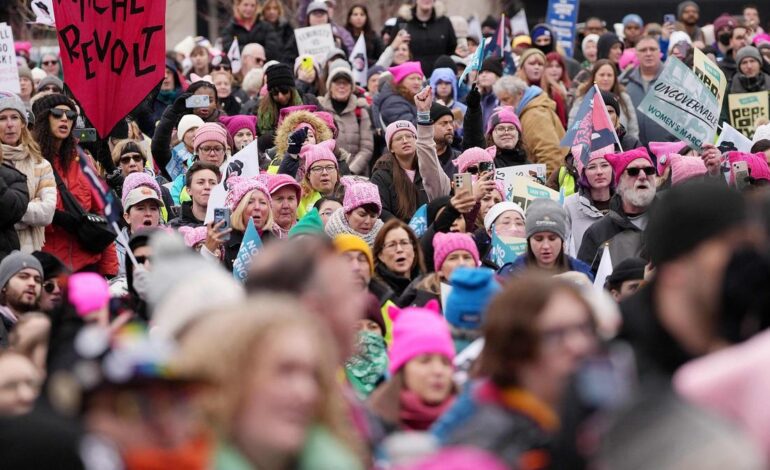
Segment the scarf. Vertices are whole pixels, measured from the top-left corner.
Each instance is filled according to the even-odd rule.
[[[376,387],[387,370],[388,364],[387,348],[382,335],[367,331],[358,331],[356,351],[345,363],[345,371],[347,378],[361,400],[365,400]]]
[[[42,168],[37,164],[24,145],[12,146],[1,143],[3,159],[10,161],[13,166],[27,177],[27,185],[30,202],[41,198],[39,191],[41,184],[41,179],[42,175],[35,173],[40,173]],[[30,236],[33,250],[39,250],[43,247],[45,239],[45,226],[29,225],[21,223],[16,225],[16,229],[22,239],[25,234]],[[56,187],[53,175],[51,171],[49,175],[50,180],[48,186]],[[30,239],[19,241],[24,242]]]
[[[167,105],[173,104],[173,103],[179,94],[179,90],[180,89],[176,88],[172,90],[160,90],[157,96],[157,100],[161,103]]]
[[[400,393],[399,421],[407,430],[427,431],[434,422],[450,407],[455,397],[451,395],[443,402],[437,405],[431,405],[425,404],[417,394],[410,390],[403,389]]]
[[[344,208],[339,208],[331,216],[325,228],[326,233],[332,238],[340,234],[349,234],[357,236],[364,240],[368,244],[370,248],[373,247],[377,235],[384,224],[380,219],[377,219],[373,227],[368,234],[363,234],[351,228],[344,214]]]

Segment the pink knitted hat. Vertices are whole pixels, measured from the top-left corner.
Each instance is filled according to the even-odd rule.
[[[505,187],[503,182],[499,180],[495,180],[495,189],[497,190],[503,201],[506,200],[507,195]]]
[[[121,201],[125,210],[126,206],[126,203],[129,193],[133,190],[142,186],[146,186],[154,190],[157,195],[157,198],[162,201],[162,195],[160,187],[153,177],[146,173],[142,172],[135,173],[132,173],[125,177],[124,183],[122,189]]]
[[[495,109],[489,118],[486,130],[486,135],[489,135],[498,124],[505,123],[513,124],[521,135],[522,129],[519,118],[515,114],[513,107],[507,106],[502,106]]]
[[[615,151],[612,145],[590,152],[587,163],[589,164],[593,161],[602,158],[606,159],[607,155]],[[583,164],[581,159],[575,157],[574,163],[579,175],[582,175],[585,167]]]
[[[453,361],[455,354],[455,350],[448,323],[443,319],[437,300],[430,300],[424,308],[414,307],[400,309],[394,306],[389,307],[388,313],[393,323],[393,339],[388,354],[390,363],[389,370],[391,374],[395,374],[408,362],[415,357],[424,354],[441,354]]]
[[[728,158],[731,165],[736,162],[741,161],[747,162],[750,176],[755,179],[770,180],[770,170],[767,163],[765,155],[761,152],[753,154],[734,151],[728,152]]]
[[[672,185],[676,185],[692,178],[703,175],[707,173],[707,169],[701,158],[697,157],[689,157],[676,154],[668,154],[658,158],[658,166],[660,174],[667,167],[671,166],[671,177]]]
[[[610,154],[606,155],[605,157],[613,167],[615,182],[616,186],[618,184],[623,173],[629,164],[635,160],[640,159],[647,160],[652,166],[654,164],[647,150],[643,147],[640,147],[626,152]]]
[[[316,111],[317,106],[313,105],[297,105],[295,106],[289,106],[281,109],[279,113],[279,119],[277,125],[280,125],[287,116],[294,112],[303,110],[307,111],[312,112]]]
[[[333,152],[336,146],[336,141],[332,139],[313,145],[305,145],[299,154],[305,159],[304,170],[307,175],[311,166],[316,162],[324,160],[334,163],[335,167],[338,168],[338,162],[336,157]]]
[[[378,186],[366,181],[351,181],[343,179],[343,184],[345,187],[345,193],[343,203],[343,209],[346,214],[351,212],[357,208],[369,204],[373,204],[377,206],[378,210],[378,215],[381,213],[382,207]]]
[[[409,75],[416,73],[423,77],[425,77],[421,67],[421,63],[418,61],[410,61],[397,66],[390,67],[388,70],[392,74],[394,83],[398,84],[402,81]]]
[[[224,147],[227,147],[227,140],[228,136],[227,132],[223,126],[217,123],[205,123],[196,129],[193,146],[196,151],[200,145],[208,141],[213,141],[219,143]]]
[[[225,201],[225,206],[232,211],[236,209],[244,197],[252,191],[257,190],[261,191],[266,196],[269,204],[271,200],[270,194],[266,186],[258,179],[254,177],[250,178],[245,178],[238,176],[233,176],[228,179],[227,184],[230,189],[228,190]]]
[[[457,159],[453,160],[454,165],[458,167],[458,173],[464,173],[469,166],[477,165],[481,162],[494,162],[494,155],[489,153],[487,150],[477,147],[473,147],[464,151]]]
[[[680,141],[676,142],[649,142],[648,145],[651,153],[656,156],[658,162],[657,166],[658,174],[662,174],[666,164],[661,163],[661,157],[670,154],[680,154],[684,148],[689,145]]]
[[[336,138],[338,133],[337,126],[335,122],[334,117],[331,113],[324,111],[316,111],[314,114],[323,120],[325,124],[329,127],[333,134],[333,137]]]
[[[294,178],[289,175],[283,174],[276,174],[274,175],[269,175],[268,186],[269,191],[271,196],[281,189],[288,186],[295,190],[298,200],[300,199],[301,195],[301,186]]]
[[[207,234],[207,226],[192,227],[188,226],[184,226],[179,228],[179,234],[183,235],[186,246],[193,248],[197,244],[201,242],[205,241]]]
[[[434,253],[434,269],[439,272],[445,260],[452,252],[462,250],[466,251],[472,255],[477,267],[480,263],[479,258],[479,253],[476,245],[471,236],[465,233],[447,233],[437,232],[434,237],[433,241]]]
[[[78,315],[82,317],[86,317],[92,313],[102,309],[106,306],[110,299],[109,286],[103,277],[95,273],[87,272],[73,274],[69,277],[67,287],[67,299],[75,308]]]
[[[257,117],[254,115],[236,115],[234,116],[223,116],[218,119],[227,127],[227,131],[231,137],[234,137],[241,129],[249,129],[256,138],[256,129]]]
[[[403,120],[399,120],[393,122],[387,126],[385,134],[386,145],[389,151],[392,138],[397,132],[405,130],[409,131],[413,134],[416,139],[417,135],[417,131],[414,125],[409,121]]]

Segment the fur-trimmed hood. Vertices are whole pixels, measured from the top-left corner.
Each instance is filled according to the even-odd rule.
[[[308,123],[313,127],[316,137],[316,143],[318,143],[331,139],[333,135],[331,130],[325,122],[313,113],[303,110],[290,113],[279,126],[276,131],[275,138],[276,156],[281,157],[286,153],[288,146],[288,139],[291,133],[296,127],[302,123]]]
[[[408,3],[400,6],[397,13],[398,18],[402,19],[402,20],[407,22],[413,20],[413,12],[415,7]],[[434,17],[437,18],[445,16],[446,12],[446,7],[442,0],[436,0],[434,3]]]

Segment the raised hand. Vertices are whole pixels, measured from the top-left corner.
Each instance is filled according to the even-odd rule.
[[[418,112],[430,112],[430,107],[431,109],[433,99],[432,90],[430,86],[425,86],[414,98],[415,104]]]

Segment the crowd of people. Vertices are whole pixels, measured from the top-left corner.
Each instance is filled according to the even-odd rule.
[[[727,76],[726,94],[770,92],[770,40],[754,5],[711,18],[701,18],[698,3],[686,0],[660,25],[631,12],[615,27],[595,16],[580,22],[574,58],[564,53],[550,24],[535,24],[528,35],[508,33],[515,67],[493,53],[465,78],[463,74],[485,38],[495,35],[500,21],[491,15],[476,30],[466,17],[449,16],[438,0],[414,0],[381,25],[371,23],[367,4],[355,4],[339,24],[335,0],[302,1],[291,19],[282,0],[233,0],[232,17],[218,38],[190,37],[167,49],[164,80],[106,136],[88,139],[89,118],[70,94],[57,53],[40,54],[38,44],[16,43],[21,94],[0,90],[0,454],[3,468],[122,469],[411,469],[766,468],[770,463],[767,409],[770,308],[770,121],[757,118],[750,132],[751,151],[739,151],[729,142],[695,147],[678,140],[638,108],[672,56],[692,67],[694,50],[700,50]],[[579,157],[561,143],[591,89],[595,89],[618,138],[613,147]],[[515,202],[495,170],[541,163],[547,173],[537,181],[561,195]],[[330,24],[336,46],[323,61],[298,53],[294,28]],[[351,53],[361,35],[367,47],[367,80],[357,83]],[[520,254],[500,263],[500,243],[518,239]],[[237,37],[242,65],[236,72],[227,53]],[[734,124],[725,96],[719,124]],[[244,161],[259,171],[246,175]]]

